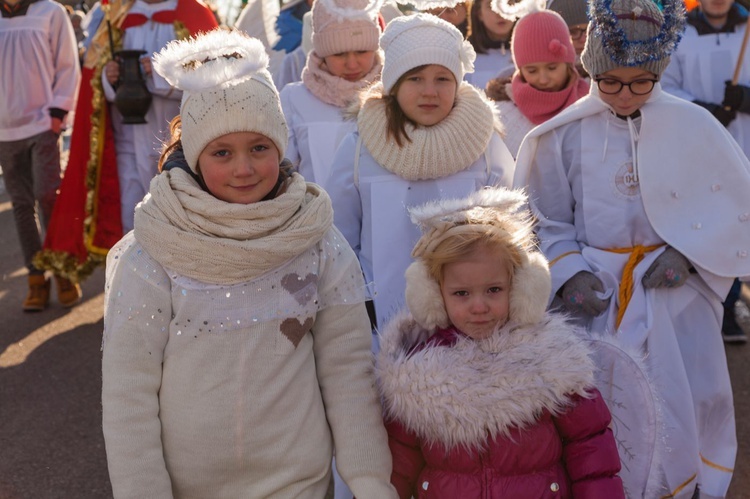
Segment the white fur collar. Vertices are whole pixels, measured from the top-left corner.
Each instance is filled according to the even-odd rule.
[[[487,340],[460,339],[453,347],[433,346],[409,355],[411,348],[433,334],[421,328],[408,314],[401,314],[384,328],[376,370],[387,417],[399,421],[429,444],[439,443],[448,448],[462,447],[470,449],[480,447],[490,438],[509,435],[511,427],[524,427],[533,423],[543,410],[558,414],[566,409],[571,393],[586,396],[586,389],[592,387],[594,366],[588,347],[579,335],[577,328],[566,322],[562,316],[550,314],[538,325],[523,327],[505,326]]]

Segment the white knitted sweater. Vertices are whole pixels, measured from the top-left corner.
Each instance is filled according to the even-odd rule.
[[[321,240],[284,264],[239,284],[209,284],[180,275],[151,258],[131,233],[109,252],[107,267],[103,369],[103,425],[110,476],[115,498],[224,498],[289,497],[324,498],[329,481],[332,452],[335,447],[339,472],[358,498],[396,497],[390,484],[391,460],[372,373],[370,326],[363,306],[364,286],[357,258],[334,227]]]

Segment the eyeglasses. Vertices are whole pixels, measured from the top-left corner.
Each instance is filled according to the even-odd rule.
[[[595,80],[599,89],[602,93],[611,95],[618,94],[624,87],[628,87],[629,91],[634,95],[645,95],[651,92],[658,80],[656,79],[637,79],[627,83],[613,78],[597,78]]]
[[[569,28],[569,30],[570,36],[572,40],[577,40],[579,39],[586,34],[587,30],[586,26],[582,28],[580,27],[571,27],[573,28]]]

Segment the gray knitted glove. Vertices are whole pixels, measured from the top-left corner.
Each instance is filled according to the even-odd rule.
[[[690,263],[680,252],[670,247],[665,250],[662,254],[658,256],[648,269],[644,275],[642,281],[644,288],[650,288],[667,287],[669,288],[680,287],[684,285],[689,275]]]
[[[568,280],[562,287],[562,297],[566,308],[572,312],[578,313],[582,312],[590,316],[597,316],[607,309],[609,299],[604,300],[598,297],[596,293],[604,291],[602,283],[593,273],[586,271],[580,271]]]

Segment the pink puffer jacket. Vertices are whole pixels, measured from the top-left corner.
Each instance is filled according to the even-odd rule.
[[[454,330],[439,330],[422,344],[415,338],[425,338],[425,331],[403,316],[384,331],[377,367],[379,383],[386,409],[386,422],[393,459],[392,481],[402,498],[577,498],[624,498],[623,485],[619,477],[620,461],[614,437],[608,426],[611,418],[608,408],[592,382],[592,365],[585,345],[562,319],[552,316],[537,328],[503,328],[493,339],[474,342]]]

